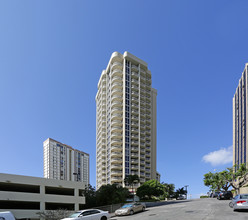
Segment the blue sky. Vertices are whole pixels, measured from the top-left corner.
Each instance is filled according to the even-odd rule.
[[[0,1],[0,141],[1,155],[0,172],[43,177],[43,141],[49,137],[86,152],[90,154],[90,183],[95,186],[95,131],[96,127],[95,98],[99,78],[102,70],[106,67],[112,52],[117,51],[122,53],[128,51],[147,62],[152,74],[152,86],[158,90],[157,103],[157,132],[158,170],[161,174],[161,181],[175,184],[177,188],[188,185],[189,193],[196,197],[208,190],[203,184],[203,175],[209,171],[221,170],[232,165],[230,161],[232,141],[232,98],[245,64],[248,60],[247,28],[248,16],[248,2],[244,0],[186,0],[164,0],[148,1],[134,0],[120,1],[112,0],[104,1],[68,0]]]

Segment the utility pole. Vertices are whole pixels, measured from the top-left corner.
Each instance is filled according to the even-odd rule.
[[[184,187],[186,188],[186,200],[187,198],[187,187],[189,187],[189,185],[185,185]]]

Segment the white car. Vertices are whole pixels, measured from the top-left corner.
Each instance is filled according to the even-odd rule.
[[[86,210],[81,210],[74,213],[67,218],[61,219],[64,220],[106,220],[110,219],[110,215],[109,212],[96,209],[88,209]]]

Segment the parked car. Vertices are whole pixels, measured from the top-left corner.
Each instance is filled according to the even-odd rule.
[[[100,210],[98,209],[89,209],[85,210],[81,210],[74,213],[67,218],[61,219],[64,220],[106,220],[110,219],[110,215],[109,212]]]
[[[124,205],[120,208],[115,211],[115,215],[117,216],[126,215],[132,215],[137,212],[144,211],[145,211],[145,207],[146,208],[145,204],[142,204],[138,202],[136,202],[134,203],[126,204]]]
[[[248,194],[239,194],[235,196],[229,204],[230,207],[233,208],[233,211],[239,210],[246,209],[248,210]]]
[[[0,220],[15,220],[15,218],[13,214],[9,211],[5,211],[7,212],[0,212]]]
[[[221,191],[215,191],[214,193],[213,191],[212,198],[217,198],[220,192]]]
[[[229,200],[233,198],[233,195],[231,191],[222,191],[224,192],[220,192],[217,197],[217,199],[221,200],[221,199],[225,200]]]
[[[181,194],[175,199],[178,200],[186,200],[187,198],[185,194]]]

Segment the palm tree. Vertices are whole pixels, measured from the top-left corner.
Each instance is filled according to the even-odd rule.
[[[124,180],[125,184],[126,185],[130,186],[133,194],[133,200],[134,198],[134,193],[133,188],[135,187],[133,187],[135,183],[141,182],[140,181],[139,176],[135,174],[136,175],[127,175]]]

